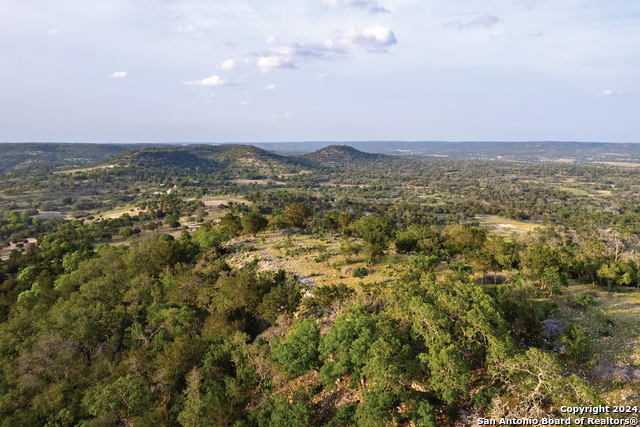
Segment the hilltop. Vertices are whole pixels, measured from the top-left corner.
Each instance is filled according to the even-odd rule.
[[[392,168],[399,170],[409,166],[414,166],[420,163],[416,160],[403,158],[402,157],[383,154],[375,154],[360,151],[348,145],[332,145],[313,152],[298,157],[313,165],[331,168],[357,168],[355,169],[377,167]]]

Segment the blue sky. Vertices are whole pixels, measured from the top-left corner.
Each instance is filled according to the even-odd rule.
[[[386,140],[566,140],[640,143],[640,2],[614,0],[494,1],[334,0],[190,1],[172,0],[67,0],[60,2],[37,0],[3,0],[0,4],[0,141],[105,142],[230,142]]]

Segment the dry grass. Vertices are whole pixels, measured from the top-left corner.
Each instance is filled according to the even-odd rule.
[[[94,170],[110,168],[113,168],[117,165],[103,165],[105,166],[100,166],[84,168],[73,169],[60,171],[55,171],[52,173],[57,174],[72,174],[76,172],[86,172]]]
[[[480,226],[486,229],[489,233],[507,236],[509,231],[524,232],[531,231],[537,228],[541,227],[541,225],[537,224],[514,220],[494,215],[481,215],[475,217],[480,224]]]
[[[555,187],[560,190],[568,192],[575,195],[582,196],[588,196],[593,197],[593,195],[588,192],[584,190],[574,188],[570,187],[559,186]]]

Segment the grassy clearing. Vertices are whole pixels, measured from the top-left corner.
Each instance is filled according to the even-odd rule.
[[[391,256],[392,265],[387,265],[388,258],[383,259],[380,263],[373,265],[367,265],[365,258],[361,255],[344,256],[340,254],[340,247],[342,240],[331,236],[321,237],[310,235],[292,234],[290,239],[278,232],[263,232],[255,238],[244,236],[233,239],[227,246],[236,250],[226,260],[232,267],[239,267],[256,258],[259,260],[258,269],[264,271],[275,271],[282,269],[299,275],[303,283],[313,288],[319,286],[343,283],[355,289],[359,288],[365,284],[392,280],[399,277],[402,271],[407,268],[402,257]],[[370,270],[370,274],[362,279],[352,277],[352,271],[358,267],[366,267]]]
[[[582,196],[588,196],[593,197],[593,195],[584,190],[574,188],[570,187],[558,186],[556,188],[560,190],[568,192],[575,195]]]
[[[508,236],[508,232],[512,231],[521,232],[531,231],[542,226],[537,224],[520,221],[509,219],[495,215],[481,215],[475,217],[480,224],[480,226],[484,228],[490,233],[504,236]]]

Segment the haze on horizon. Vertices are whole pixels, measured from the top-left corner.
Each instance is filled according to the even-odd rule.
[[[583,0],[473,1],[426,2],[411,0],[283,0],[276,2],[245,1],[157,0],[67,1],[63,2],[6,0],[0,3],[0,142],[208,142],[396,140],[560,140],[640,143],[640,3],[618,0],[595,2]]]

